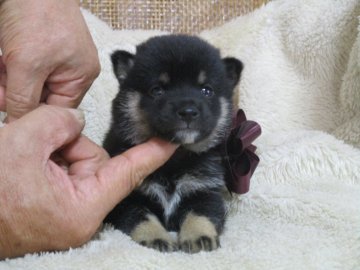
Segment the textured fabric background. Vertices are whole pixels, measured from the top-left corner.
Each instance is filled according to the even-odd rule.
[[[81,0],[81,5],[106,22],[115,29],[133,29],[160,30],[178,33],[197,33],[204,29],[208,29],[222,24],[226,21],[249,12],[270,0],[177,0]]]

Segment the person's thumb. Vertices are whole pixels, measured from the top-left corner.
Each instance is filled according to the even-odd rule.
[[[142,144],[138,145],[115,157],[106,162],[98,171],[99,181],[103,184],[106,189],[104,193],[108,197],[107,201],[109,204],[109,209],[113,208],[118,202],[124,198],[135,188],[141,184],[142,180],[166,162],[176,150],[177,146],[168,142],[155,138],[154,138]]]
[[[22,149],[22,151],[32,153],[35,159],[37,157],[44,159],[48,158],[52,153],[77,138],[80,134],[84,126],[85,122],[83,113],[81,111],[74,109],[70,109],[49,105],[43,105],[22,117],[16,121],[12,122],[5,126],[5,129],[12,135],[12,139],[16,145],[18,149]]]

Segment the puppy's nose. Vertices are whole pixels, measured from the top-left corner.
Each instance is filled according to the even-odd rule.
[[[190,122],[195,119],[199,116],[199,111],[196,107],[192,106],[187,106],[178,110],[177,113],[178,117],[182,120],[187,121],[185,122]]]

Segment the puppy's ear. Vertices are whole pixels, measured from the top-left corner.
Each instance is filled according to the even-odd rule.
[[[225,66],[226,70],[227,77],[230,82],[231,86],[234,87],[238,82],[240,78],[241,73],[243,69],[243,63],[237,59],[232,57],[228,57],[223,59],[223,62]]]
[[[127,77],[129,70],[133,67],[134,63],[134,55],[126,51],[121,51],[119,50],[114,52],[111,56],[111,58],[115,75],[121,85]]]

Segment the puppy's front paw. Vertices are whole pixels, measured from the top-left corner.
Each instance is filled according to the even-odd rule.
[[[158,238],[157,239],[147,240],[143,240],[138,244],[140,244],[149,248],[155,249],[162,252],[168,252],[175,251],[177,246],[176,243],[173,242],[166,239],[162,239]]]
[[[180,245],[180,249],[188,253],[196,253],[203,250],[206,251],[211,251],[216,249],[220,246],[218,237],[211,237],[203,235],[197,238],[186,240],[181,242]]]
[[[133,230],[130,235],[134,241],[144,246],[158,250],[162,252],[169,252],[177,250],[177,244],[175,241],[162,225],[156,217],[152,215],[147,215],[148,220],[142,222],[136,226]]]
[[[179,235],[179,248],[185,252],[192,253],[196,253],[203,250],[206,251],[211,251],[216,249],[220,246],[218,234],[214,225],[207,217],[194,215],[193,213],[189,213],[182,224]]]

